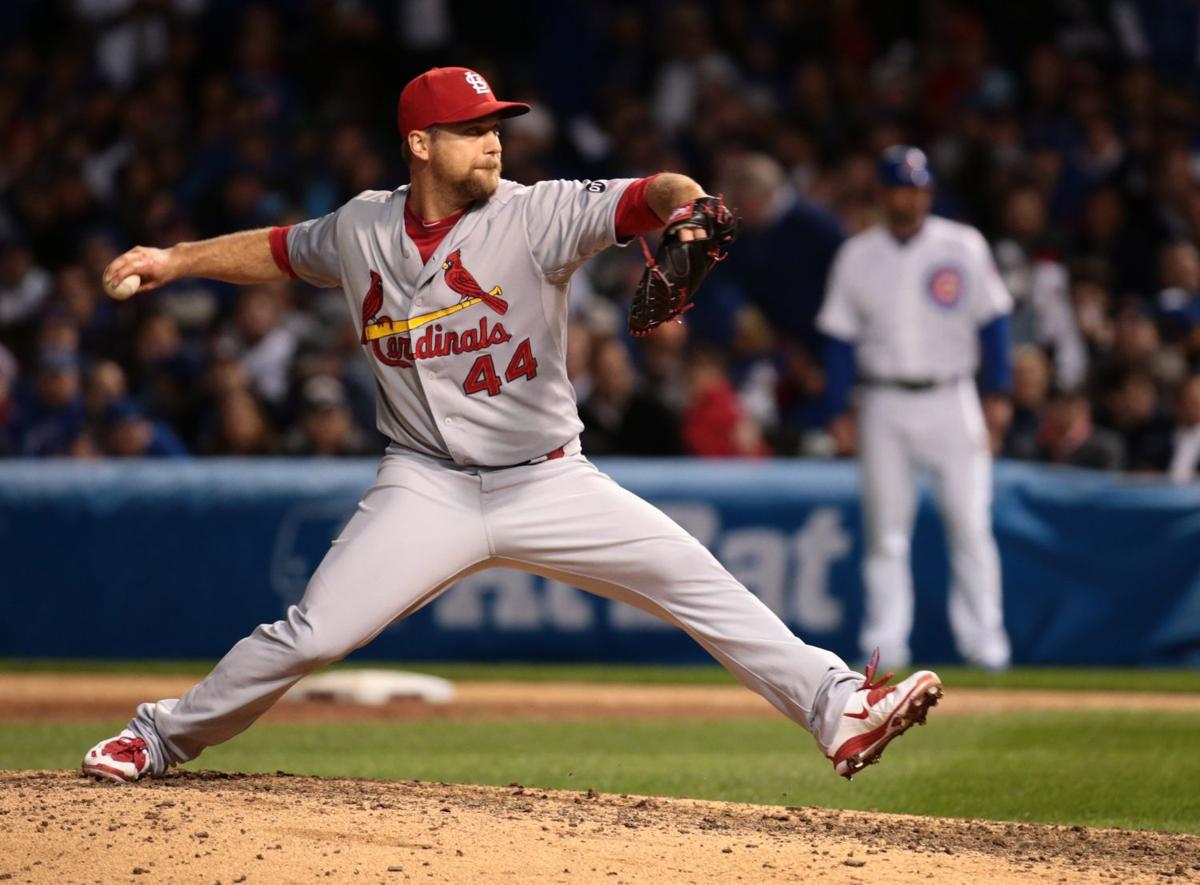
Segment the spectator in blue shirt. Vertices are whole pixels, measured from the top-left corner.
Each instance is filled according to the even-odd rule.
[[[108,454],[123,457],[183,457],[189,454],[185,446],[170,428],[161,422],[148,418],[133,399],[120,399],[112,405],[105,416],[104,446]]]
[[[19,414],[15,425],[19,453],[31,456],[64,456],[69,454],[73,441],[83,429],[85,416],[80,377],[80,359],[74,352],[52,350],[43,352],[38,358],[36,377],[32,388],[26,388],[18,403]]]
[[[823,300],[825,281],[830,265],[844,237],[840,222],[831,212],[801,197],[788,181],[780,164],[766,154],[750,154],[733,162],[723,184],[726,200],[739,211],[745,227],[735,249],[730,250],[729,258],[715,269],[704,299],[698,299],[694,315],[705,309],[704,300],[716,301],[718,290],[731,302],[730,319],[735,315],[739,299],[757,306],[780,334],[808,346],[815,345],[814,320]],[[712,333],[706,336],[713,343],[728,347],[731,337],[720,340]],[[701,317],[688,318],[696,326]],[[732,336],[732,322],[725,327]]]

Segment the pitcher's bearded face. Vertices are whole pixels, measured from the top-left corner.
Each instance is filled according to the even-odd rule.
[[[463,123],[440,125],[430,145],[430,162],[436,181],[452,189],[465,200],[472,202],[489,198],[498,188],[502,167],[499,134],[499,116],[494,115]]]

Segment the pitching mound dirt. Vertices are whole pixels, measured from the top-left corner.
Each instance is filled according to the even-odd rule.
[[[556,791],[419,783],[187,772],[126,787],[95,782],[64,772],[0,772],[0,879],[36,883],[184,882],[229,883],[325,881],[382,882],[763,882],[816,880],[836,882],[1129,882],[1200,876],[1200,837],[968,821]]]

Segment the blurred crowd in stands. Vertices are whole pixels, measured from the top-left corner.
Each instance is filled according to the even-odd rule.
[[[483,72],[501,97],[532,101],[535,111],[503,125],[505,177],[517,180],[641,176],[665,169],[687,172],[740,210],[747,228],[685,321],[636,342],[623,333],[626,304],[641,270],[640,249],[608,250],[575,276],[568,356],[590,454],[826,457],[853,452],[853,435],[830,435],[818,338],[812,329],[829,264],[841,241],[877,220],[876,156],[889,143],[924,146],[939,176],[935,211],[979,226],[1014,297],[1015,388],[993,424],[995,452],[1011,458],[1193,477],[1200,446],[1200,8],[1186,0],[876,3],[865,0],[714,0],[710,2],[582,3],[523,0],[487,7],[453,0],[309,0],[275,4],[218,0],[13,0],[0,8],[0,456],[377,454],[385,443],[374,428],[374,383],[341,297],[297,282],[244,288],[191,280],[118,304],[100,292],[101,268],[132,244],[156,246],[319,216],[363,189],[391,189],[407,180],[394,124],[396,96],[406,80],[434,64],[464,64]]]

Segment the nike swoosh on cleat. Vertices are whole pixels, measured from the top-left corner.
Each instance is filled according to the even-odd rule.
[[[860,713],[845,713],[844,717],[865,720],[869,716],[870,712],[865,706]]]

